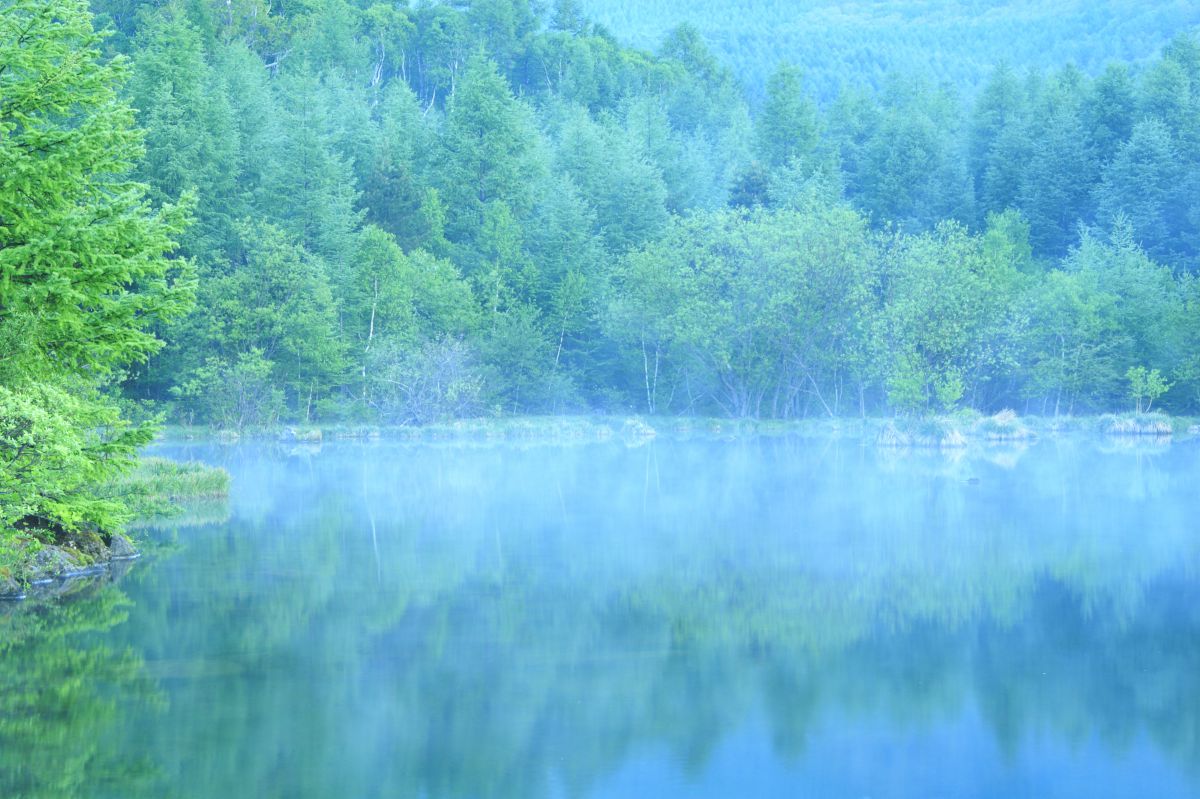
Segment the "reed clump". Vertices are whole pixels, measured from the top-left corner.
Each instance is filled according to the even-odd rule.
[[[158,457],[148,457],[142,459],[133,470],[107,483],[102,490],[103,497],[121,500],[128,508],[133,519],[151,518],[171,515],[178,511],[179,504],[204,500],[223,500],[228,496],[231,482],[230,474],[224,469],[197,462],[178,462]]]
[[[958,449],[966,447],[967,439],[955,422],[949,419],[936,417],[924,418],[900,418],[889,420],[880,431],[876,439],[877,446],[895,448]]]
[[[1134,413],[1118,415],[1110,414],[1100,418],[1099,422],[1102,432],[1111,436],[1128,436],[1171,437],[1174,432],[1174,426],[1169,416],[1161,413]]]
[[[1014,411],[1010,409],[1005,409],[989,417],[983,418],[978,424],[976,429],[979,435],[986,440],[997,442],[1005,442],[1026,441],[1037,437],[1032,429],[1023,423]]]

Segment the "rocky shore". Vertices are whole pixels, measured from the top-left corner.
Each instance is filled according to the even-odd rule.
[[[31,554],[19,570],[9,575],[0,574],[0,600],[20,600],[29,596],[60,592],[67,584],[82,578],[91,578],[126,568],[127,564],[140,556],[128,539],[119,534],[111,536],[107,542],[98,536],[90,537],[80,542],[70,542],[79,545],[43,545]]]

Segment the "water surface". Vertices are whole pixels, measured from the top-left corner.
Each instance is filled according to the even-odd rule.
[[[982,448],[959,455],[881,452],[854,439],[779,437],[559,445],[328,443],[321,447],[161,445],[156,454],[222,464],[235,478],[229,507],[151,532],[156,548],[118,583],[96,586],[74,600],[0,615],[0,797],[731,797],[1200,797],[1200,446],[1120,446],[1104,441],[1046,440],[1026,449]]]

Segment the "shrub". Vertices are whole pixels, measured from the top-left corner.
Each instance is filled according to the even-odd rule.
[[[205,422],[224,429],[241,431],[248,427],[267,426],[275,423],[284,411],[284,394],[273,385],[271,378],[273,364],[264,357],[261,350],[253,349],[240,355],[233,364],[222,358],[210,358],[179,386],[171,390],[174,395],[186,401],[195,418],[187,420]]]
[[[482,380],[475,363],[474,353],[466,343],[450,336],[427,342],[414,351],[405,351],[398,348],[381,347],[371,367],[371,395],[369,400],[384,422],[394,424],[425,424],[478,414],[481,404]]]
[[[1171,386],[1156,368],[1148,370],[1144,367],[1131,367],[1125,375],[1130,384],[1129,394],[1135,402],[1136,412],[1140,414],[1151,410],[1154,401],[1170,390]]]

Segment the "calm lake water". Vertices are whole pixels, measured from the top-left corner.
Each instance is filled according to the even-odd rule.
[[[0,797],[201,797],[219,799],[416,797],[1200,797],[1200,445],[1124,447],[1103,441],[1045,440],[1026,449],[982,448],[959,455],[881,452],[854,439],[783,437],[563,445],[328,443],[321,448],[160,444],[155,454],[221,464],[235,476],[231,501],[150,533],[158,544],[119,581],[91,588],[73,601],[0,611],[0,634],[12,641],[0,659]]]

